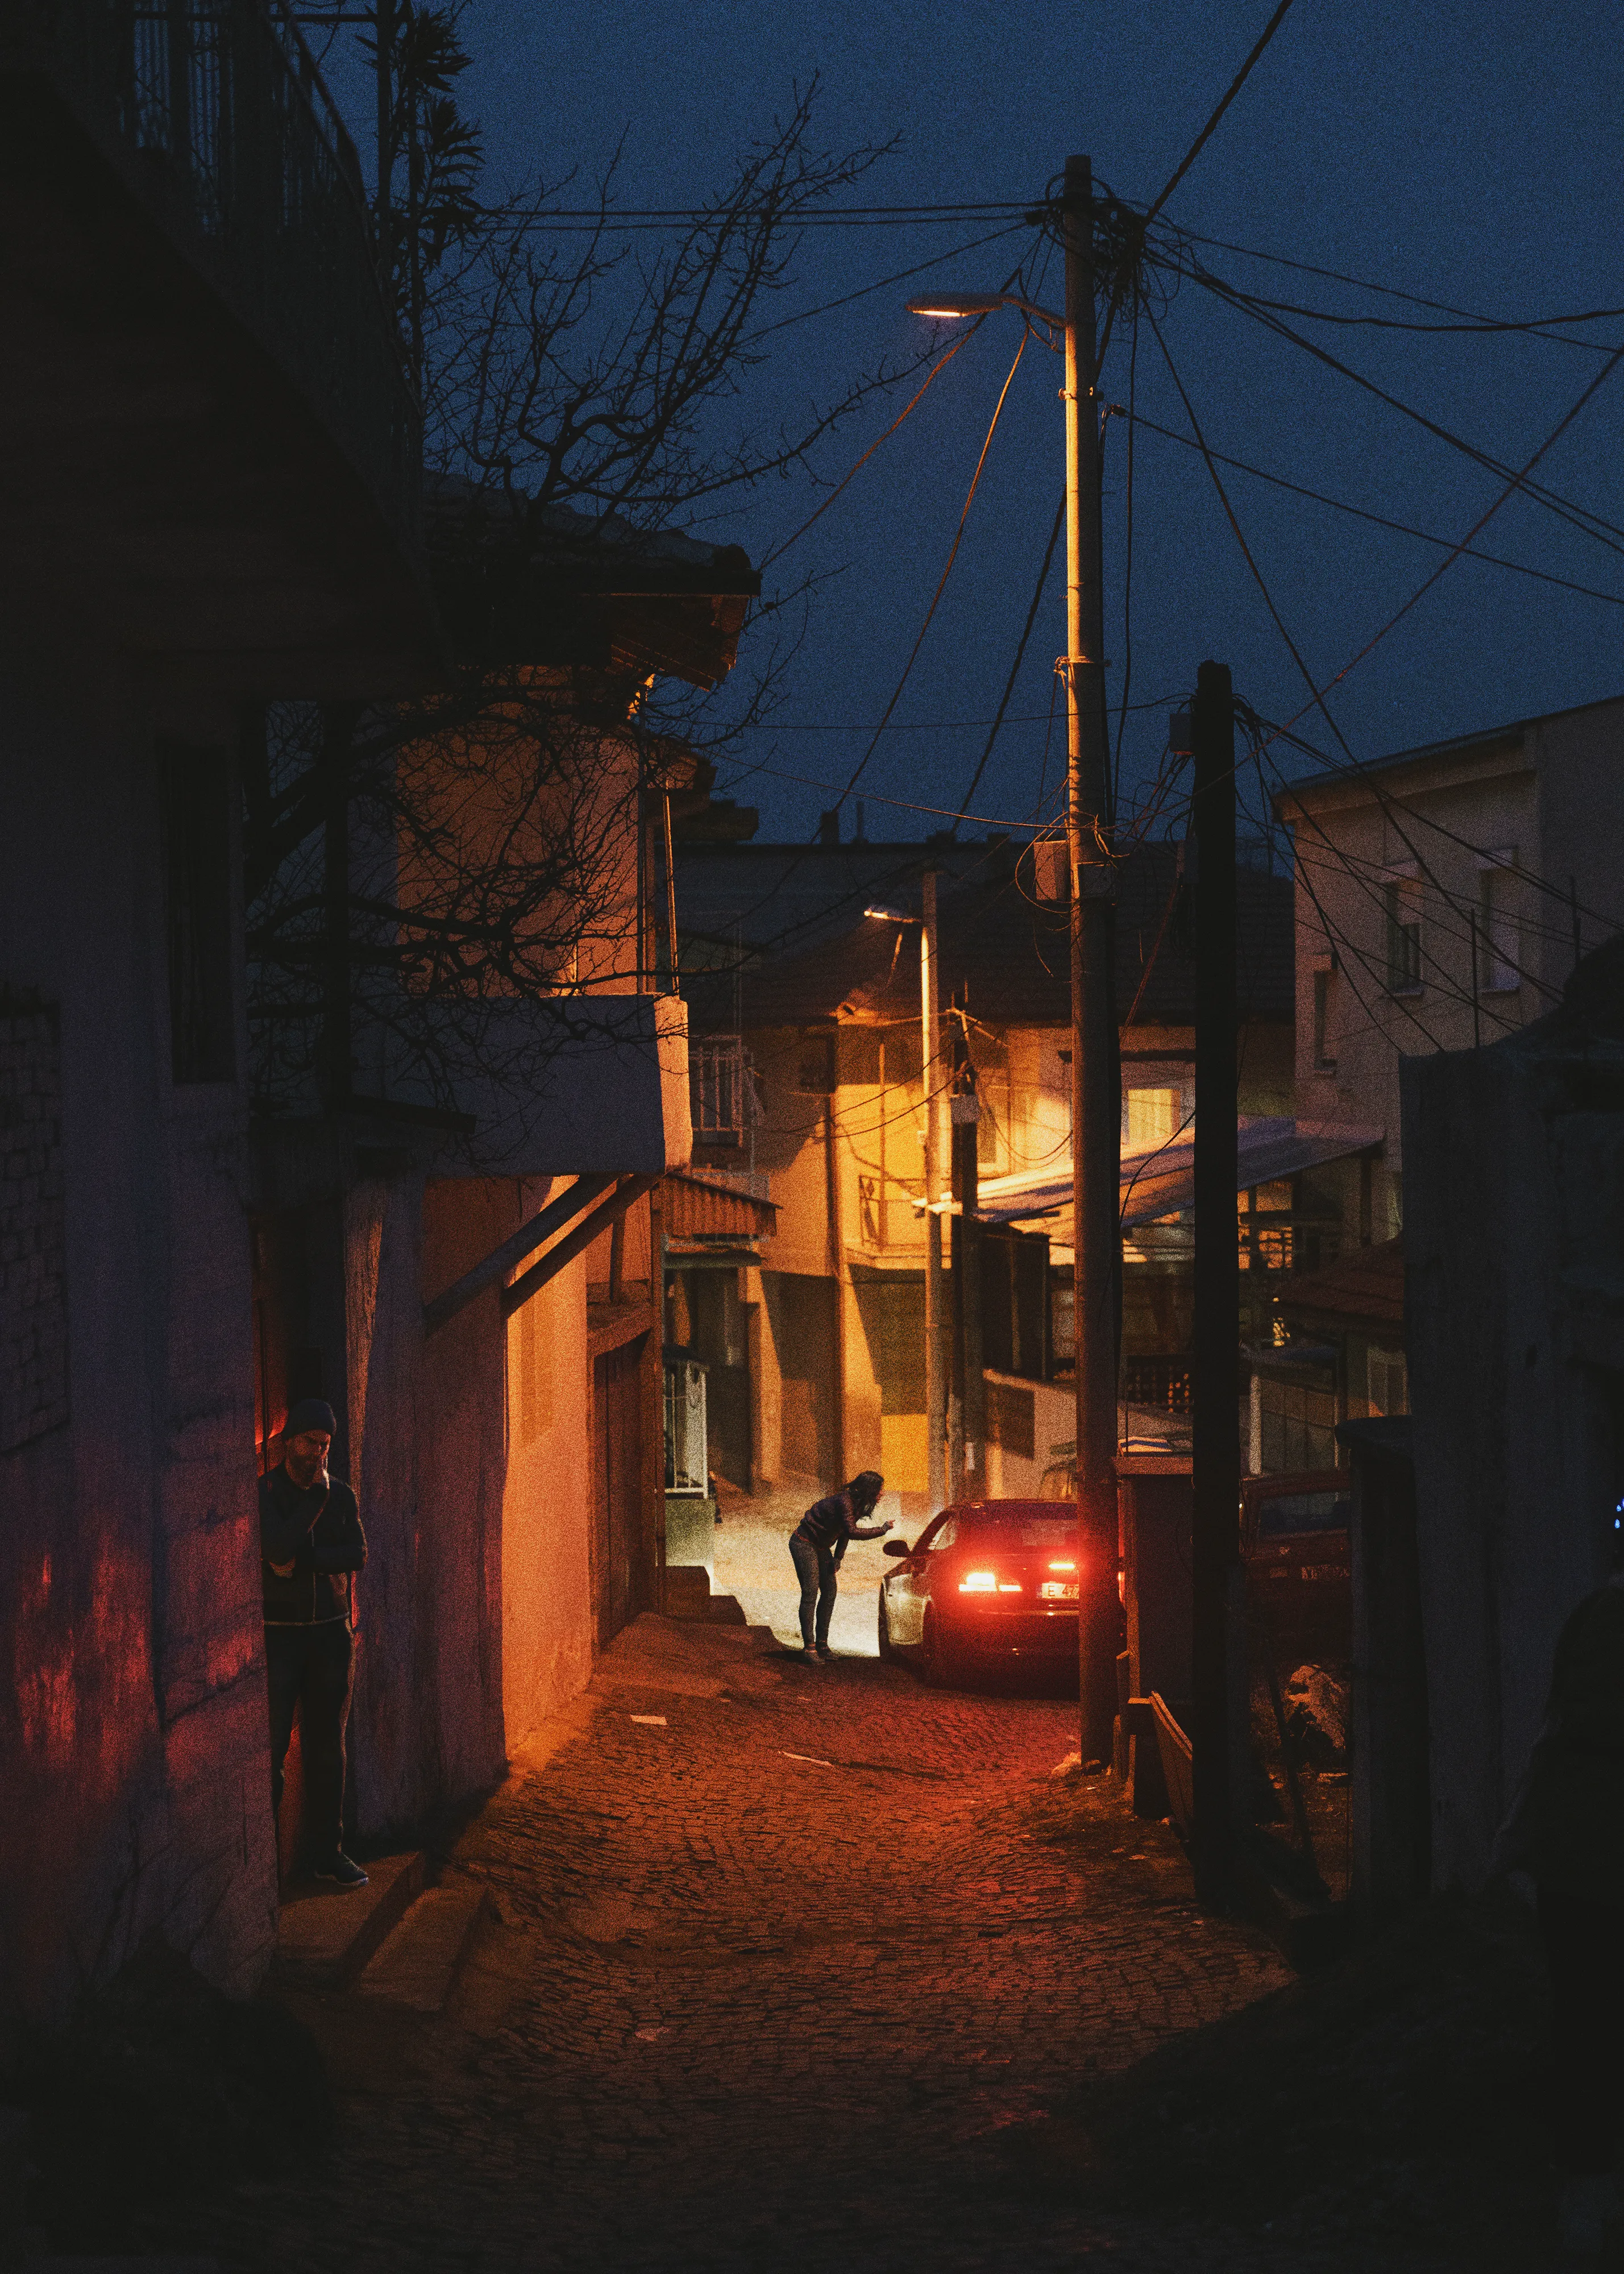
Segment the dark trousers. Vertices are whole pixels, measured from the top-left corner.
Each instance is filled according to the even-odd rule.
[[[827,1645],[831,1615],[838,1593],[837,1569],[831,1550],[792,1534],[789,1547],[801,1585],[800,1623],[803,1644],[809,1648]]]
[[[1551,2101],[1557,2163],[1574,2174],[1603,2174],[1612,2170],[1624,2112],[1624,1909],[1543,1886],[1538,1889],[1538,1923],[1548,1965],[1552,1995],[1553,2068]]]
[[[266,1626],[274,1821],[278,1818],[282,1794],[284,1764],[297,1708],[299,1715],[307,1841],[319,1861],[336,1854],[342,1847],[346,1727],[350,1698],[353,1643],[348,1623],[342,1619],[298,1626]]]

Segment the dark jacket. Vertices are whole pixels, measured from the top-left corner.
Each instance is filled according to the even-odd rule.
[[[301,1491],[280,1465],[259,1480],[259,1507],[264,1618],[267,1624],[303,1624],[350,1618],[353,1608],[353,1574],[365,1567],[366,1545],[355,1495],[348,1485],[337,1480]],[[292,1572],[283,1577],[271,1567],[291,1562]]]
[[[821,1500],[807,1510],[792,1536],[832,1553],[837,1562],[842,1559],[849,1540],[878,1538],[890,1527],[883,1525],[866,1526],[861,1523],[849,1487]],[[863,1508],[861,1516],[871,1515],[872,1510]]]

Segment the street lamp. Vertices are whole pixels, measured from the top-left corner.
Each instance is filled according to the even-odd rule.
[[[936,1077],[939,1050],[938,957],[936,871],[927,868],[922,877],[922,918],[879,904],[865,907],[866,918],[896,924],[921,924],[921,1050],[925,1121],[923,1173],[926,1237],[925,1296],[925,1344],[927,1389],[928,1487],[932,1516],[945,1503],[947,1480],[946,1457],[947,1369],[944,1331],[946,1312],[943,1263],[940,1169],[950,1154],[943,1123],[946,1111],[944,1083]]]
[[[1065,250],[1065,312],[1059,316],[1016,294],[938,292],[907,304],[916,314],[954,320],[1013,307],[1059,334],[1064,355],[1065,514],[1067,542],[1067,826],[1070,888],[1077,1494],[1085,1560],[1095,1583],[1082,1591],[1080,1636],[1081,1754],[1086,1764],[1110,1759],[1116,1703],[1117,1520],[1116,1293],[1119,1269],[1120,1087],[1113,1001],[1113,884],[1109,851],[1100,512],[1090,160],[1073,156],[1066,161],[1060,203]]]

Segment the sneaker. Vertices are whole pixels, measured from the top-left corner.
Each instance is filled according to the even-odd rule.
[[[808,1666],[816,1666],[821,1663],[819,1654],[815,1645],[803,1645],[800,1655],[802,1662]]]
[[[836,1654],[826,1643],[817,1646],[816,1654],[820,1661],[826,1664],[834,1662]]]
[[[358,1889],[369,1885],[369,1876],[362,1867],[342,1853],[316,1865],[313,1873],[315,1879],[334,1883],[345,1891]]]

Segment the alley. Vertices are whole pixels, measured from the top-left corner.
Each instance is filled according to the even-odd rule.
[[[1036,2201],[1005,2149],[1083,2077],[1125,2066],[1161,2040],[1229,2011],[1287,1978],[1275,1953],[1249,1929],[1200,1919],[1172,1835],[1049,1773],[1072,1742],[1075,1703],[1055,1695],[931,1693],[907,1672],[856,1658],[816,1672],[788,1659],[765,1629],[642,1620],[616,1641],[583,1698],[462,1834],[449,1870],[484,1880],[500,1913],[443,2020],[408,2023],[352,1998],[302,2004],[323,2039],[341,2100],[341,2150],[327,2179],[245,2190],[184,2240],[239,2267],[553,2269],[1067,2265],[1091,2233],[1051,2190]],[[1113,2228],[1122,2266],[1251,2265],[1224,2248],[1196,2261],[1177,2234]]]
[[[489,1914],[443,2011],[414,2013],[374,1996],[273,1991],[319,2037],[335,2097],[334,2153],[140,2218],[132,2245],[196,2255],[222,2274],[381,2274],[457,2267],[485,2274],[786,2270],[788,2274],[994,2274],[1099,2263],[1147,2274],[1533,2274],[1549,2205],[1507,2079],[1530,2070],[1526,2015],[1507,2022],[1506,1981],[1485,1987],[1441,1942],[1259,2005],[1293,1977],[1255,1929],[1197,1914],[1184,1856],[1168,1827],[1135,1821],[1104,1785],[1053,1773],[1073,1740],[1075,1700],[1007,1683],[938,1692],[872,1657],[807,1668],[764,1626],[640,1618],[600,1658],[590,1691],[554,1721],[440,1858],[441,1886],[486,1893]],[[1149,2079],[1116,2080],[1160,2046]]]

